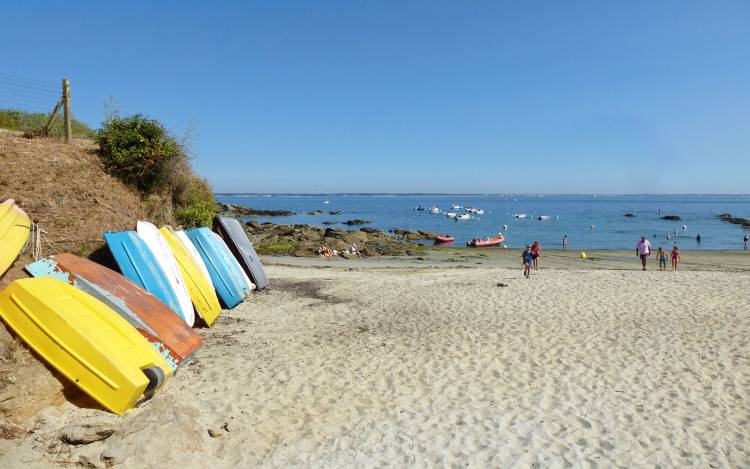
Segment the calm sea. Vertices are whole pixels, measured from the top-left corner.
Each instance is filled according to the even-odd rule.
[[[353,218],[372,221],[367,226],[386,230],[398,227],[413,230],[426,230],[449,234],[455,237],[457,246],[474,237],[486,237],[503,231],[508,247],[519,247],[537,239],[548,248],[560,247],[563,235],[568,235],[570,249],[632,249],[640,236],[647,236],[655,246],[671,247],[674,243],[685,250],[743,250],[742,237],[750,231],[719,220],[715,216],[724,213],[750,218],[750,196],[698,195],[631,195],[625,196],[555,195],[293,195],[218,194],[217,199],[221,202],[252,207],[258,209],[290,210],[297,214],[286,217],[252,217],[259,222],[296,223],[323,226],[324,221],[342,222]],[[465,212],[451,209],[452,205],[471,206],[485,210],[483,215],[476,215],[470,220],[460,222],[445,216],[413,210],[420,205],[429,208],[436,205],[441,211]],[[665,215],[679,215],[681,221],[667,221],[660,218]],[[321,215],[310,215],[303,213],[318,209],[326,212]],[[516,218],[512,214],[526,214],[527,218]],[[330,211],[342,211],[341,215],[329,215]],[[550,216],[548,220],[540,221],[538,216]],[[701,235],[701,242],[696,241],[697,234]],[[628,212],[635,217],[624,217]]]

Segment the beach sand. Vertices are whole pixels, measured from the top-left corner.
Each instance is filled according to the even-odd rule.
[[[684,272],[641,272],[632,253],[594,255],[600,260],[577,261],[577,253],[545,253],[542,270],[523,280],[518,253],[489,254],[471,251],[458,254],[469,258],[449,261],[442,251],[423,259],[344,261],[274,258],[267,269],[273,287],[219,318],[214,328],[199,331],[207,343],[153,400],[121,417],[105,413],[78,392],[68,390],[68,398],[29,421],[13,423],[23,431],[0,440],[0,467],[43,467],[83,463],[103,467],[107,460],[128,467],[370,467],[748,467],[750,463],[750,256],[740,253],[687,256]],[[59,436],[76,432],[112,436],[86,444],[66,444]]]

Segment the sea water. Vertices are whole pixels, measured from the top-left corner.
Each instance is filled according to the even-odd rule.
[[[431,231],[456,237],[456,246],[463,246],[466,240],[493,236],[502,231],[508,247],[521,247],[537,239],[546,248],[561,248],[563,235],[567,235],[570,249],[633,249],[640,236],[646,236],[655,247],[662,246],[670,249],[675,244],[685,250],[743,250],[742,239],[750,230],[718,220],[717,215],[728,212],[737,217],[750,218],[750,195],[635,195],[613,196],[579,195],[399,195],[357,194],[305,195],[217,194],[217,201],[260,209],[293,211],[296,215],[276,217],[255,217],[242,219],[266,222],[338,227],[357,230],[362,226],[326,225],[322,222],[344,222],[355,218],[372,222],[364,226],[386,230],[396,228]],[[451,209],[453,205],[469,206],[484,210],[484,215],[472,215],[472,220],[458,221],[443,215],[414,210],[418,205],[428,209],[436,205],[442,212],[464,213],[463,209]],[[678,215],[682,220],[672,221],[660,219],[667,215]],[[313,215],[304,213],[322,209],[323,214]],[[516,218],[513,214],[526,214],[526,218]],[[539,220],[538,216],[550,216],[548,220]],[[635,216],[625,218],[626,212]],[[701,241],[695,239],[700,233]],[[338,211],[342,214],[329,214]]]

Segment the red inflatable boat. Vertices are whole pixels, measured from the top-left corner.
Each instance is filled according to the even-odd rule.
[[[494,246],[502,244],[504,240],[504,236],[500,235],[495,237],[491,237],[486,239],[467,241],[466,244],[467,247],[485,247]]]
[[[455,241],[455,238],[445,235],[447,236],[436,236],[434,239],[434,243],[437,244],[446,244],[451,243]]]

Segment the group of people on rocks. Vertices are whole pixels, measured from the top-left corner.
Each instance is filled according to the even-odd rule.
[[[335,249],[332,249],[324,245],[319,248],[318,253],[320,256],[328,258],[340,255],[349,255],[358,257],[362,256],[355,242],[353,244],[345,249],[340,251]]]

